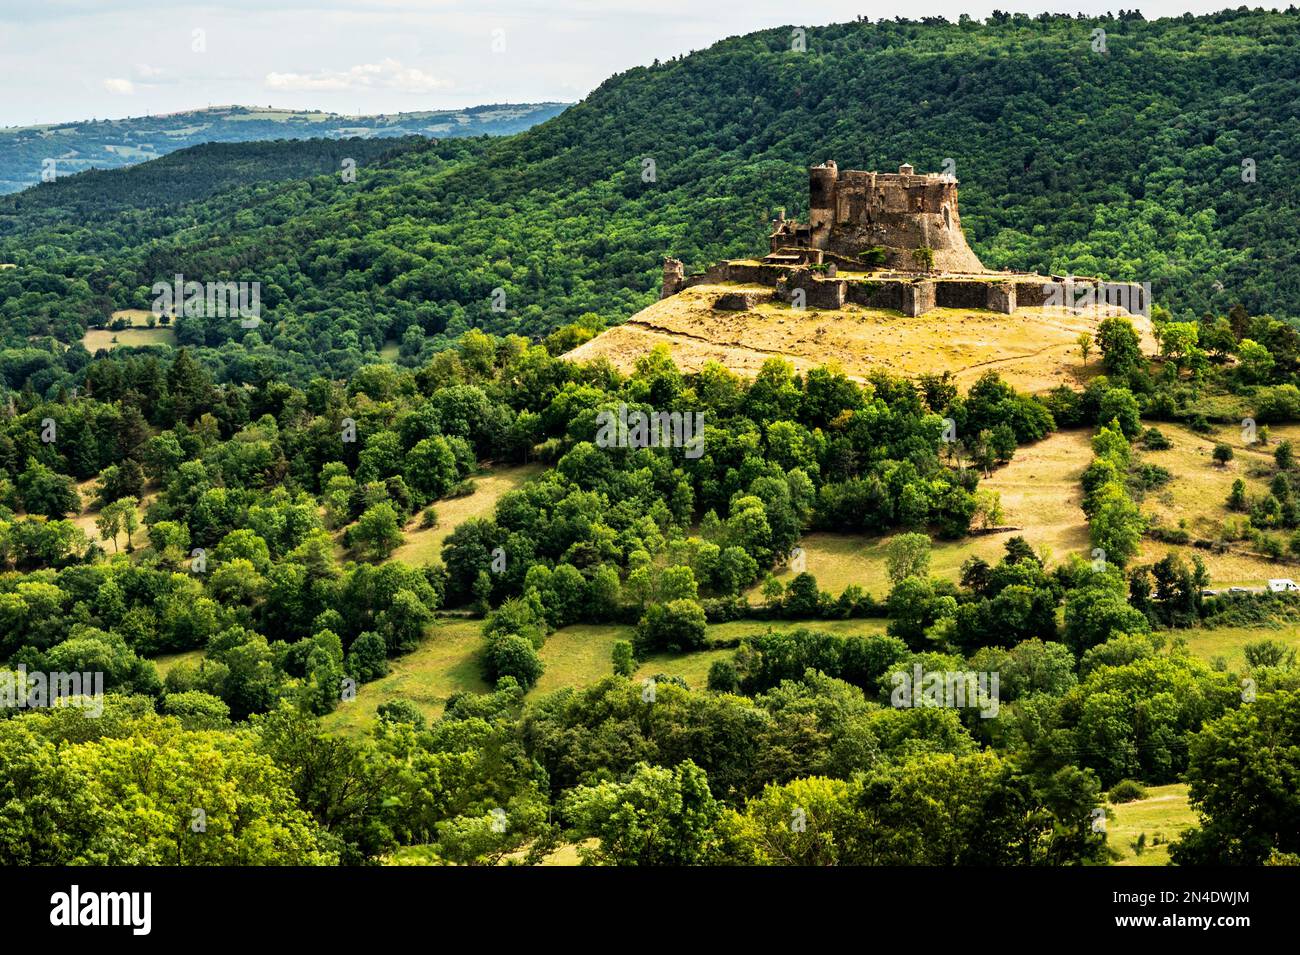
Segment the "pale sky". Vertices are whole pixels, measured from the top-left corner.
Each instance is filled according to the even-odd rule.
[[[0,126],[155,114],[229,103],[366,114],[472,106],[485,103],[580,99],[612,73],[707,47],[721,38],[775,26],[811,26],[857,18],[939,15],[954,21],[962,12],[981,19],[992,11],[1096,13],[1138,6],[1148,18],[1215,11],[1233,5],[1225,0],[1109,3],[1099,0],[969,3],[952,0],[918,0],[905,4],[827,0],[812,4],[770,0],[213,0],[204,4],[154,0],[0,0]]]

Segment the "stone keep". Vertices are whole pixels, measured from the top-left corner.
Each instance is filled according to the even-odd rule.
[[[902,165],[897,174],[846,170],[841,172],[833,160],[809,168],[809,220],[806,224],[780,220],[771,236],[771,252],[811,249],[857,258],[876,246],[884,249],[886,269],[908,272],[927,271],[915,252],[926,247],[933,252],[932,272],[985,273],[986,269],[968,245],[961,228],[956,177],[945,174],[916,174],[910,165]]]

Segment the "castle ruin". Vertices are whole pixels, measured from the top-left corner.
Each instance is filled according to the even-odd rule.
[[[778,217],[769,238],[769,251],[760,259],[722,261],[702,273],[687,275],[681,260],[665,258],[661,298],[693,286],[736,283],[769,287],[773,292],[729,291],[720,297],[715,308],[746,311],[764,297],[825,309],[839,309],[848,303],[920,316],[936,308],[984,309],[1009,314],[1020,308],[1053,305],[1074,307],[1080,296],[1135,312],[1149,310],[1149,289],[1132,283],[1107,283],[1095,279],[988,270],[968,245],[960,223],[957,178],[947,174],[917,174],[911,165],[901,164],[898,174],[841,170],[833,160],[809,168],[809,220],[804,223]]]

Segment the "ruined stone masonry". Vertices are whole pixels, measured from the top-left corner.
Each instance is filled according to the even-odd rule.
[[[934,271],[954,273],[984,273],[984,267],[967,243],[959,221],[957,179],[947,174],[915,174],[912,166],[904,164],[897,174],[845,170],[842,174],[833,160],[809,169],[809,223],[779,222],[771,236],[771,254],[800,253],[814,249],[856,259],[877,248],[885,267],[897,271]],[[916,255],[919,249],[929,249],[933,255],[932,267],[923,269]]]
[[[967,243],[960,221],[957,179],[947,174],[917,174],[911,165],[901,165],[898,173],[840,171],[833,160],[809,169],[809,222],[803,223],[779,217],[774,224],[769,250],[762,259],[719,262],[705,272],[687,276],[679,259],[665,258],[661,298],[699,284],[738,283],[769,286],[777,298],[823,309],[839,309],[847,302],[919,316],[937,307],[984,309],[1009,314],[1019,307],[1038,307],[1046,304],[1075,305],[1083,291],[1100,302],[1119,305],[1131,312],[1149,310],[1146,288],[1129,283],[1105,283],[1092,279],[987,270]],[[728,293],[717,307],[740,311],[754,304],[754,294]]]

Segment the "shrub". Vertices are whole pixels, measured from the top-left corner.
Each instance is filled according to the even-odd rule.
[[[409,724],[418,729],[423,729],[425,725],[425,718],[416,705],[410,701],[398,699],[380,704],[377,710],[378,719],[384,722]]]
[[[1260,552],[1271,559],[1278,560],[1284,555],[1285,549],[1283,544],[1279,538],[1262,532],[1258,532],[1253,542]]]
[[[614,673],[619,676],[629,677],[635,672],[636,664],[633,646],[630,641],[620,640],[615,643],[612,650],[612,661]]]
[[[737,691],[739,684],[738,675],[734,663],[728,660],[715,660],[709,669],[707,685],[709,690],[731,693]]]
[[[705,642],[706,622],[704,611],[698,602],[686,599],[678,599],[665,604],[654,604],[649,607],[637,626],[635,637],[635,649],[640,653],[664,650],[679,652],[702,648]]]
[[[1190,533],[1184,528],[1173,528],[1157,526],[1148,528],[1147,535],[1152,539],[1164,543],[1183,545],[1188,544],[1191,539]]]
[[[530,689],[541,676],[544,666],[530,639],[512,634],[490,636],[483,658],[483,671],[485,679],[494,686],[501,677],[513,677],[524,689]]]
[[[1292,421],[1300,417],[1300,390],[1294,385],[1285,384],[1272,387],[1260,388],[1256,393],[1256,417],[1259,421],[1276,422]]]
[[[229,726],[230,709],[228,705],[218,697],[199,691],[168,693],[163,699],[160,710],[164,714],[178,717],[187,730],[211,729],[223,729]]]
[[[859,258],[870,268],[877,268],[884,264],[887,258],[887,250],[882,246],[877,245],[863,249],[859,254]]]
[[[1150,490],[1167,484],[1173,477],[1172,472],[1160,465],[1148,463],[1142,463],[1135,469],[1133,478],[1142,490]]]
[[[1226,504],[1229,509],[1235,511],[1243,511],[1247,508],[1246,487],[1244,481],[1239,478],[1234,481],[1228,498]]]
[[[713,623],[727,622],[754,616],[758,610],[750,605],[744,596],[738,595],[706,599],[701,602],[708,622]]]
[[[891,583],[896,584],[909,577],[928,577],[931,560],[931,542],[928,536],[918,533],[903,533],[890,538],[886,545],[886,567]]]
[[[452,486],[445,496],[448,498],[457,498],[472,495],[476,489],[476,483],[472,480],[467,479],[459,482]]]
[[[820,593],[815,576],[805,571],[796,575],[791,582],[785,594],[783,605],[783,615],[790,618],[807,618],[819,616],[820,606]]]
[[[1146,798],[1148,794],[1144,786],[1137,781],[1130,779],[1125,779],[1118,782],[1109,790],[1108,797],[1112,803],[1126,803]]]
[[[1171,448],[1172,444],[1166,436],[1157,427],[1150,427],[1142,435],[1141,440],[1144,447],[1148,450],[1165,450]]]
[[[1296,658],[1296,650],[1277,640],[1260,640],[1245,645],[1243,653],[1247,663],[1252,669],[1262,667],[1277,667],[1288,668],[1294,665]]]
[[[368,682],[388,674],[387,647],[383,636],[375,632],[364,632],[354,641],[350,649],[347,660],[347,672],[361,683]]]

